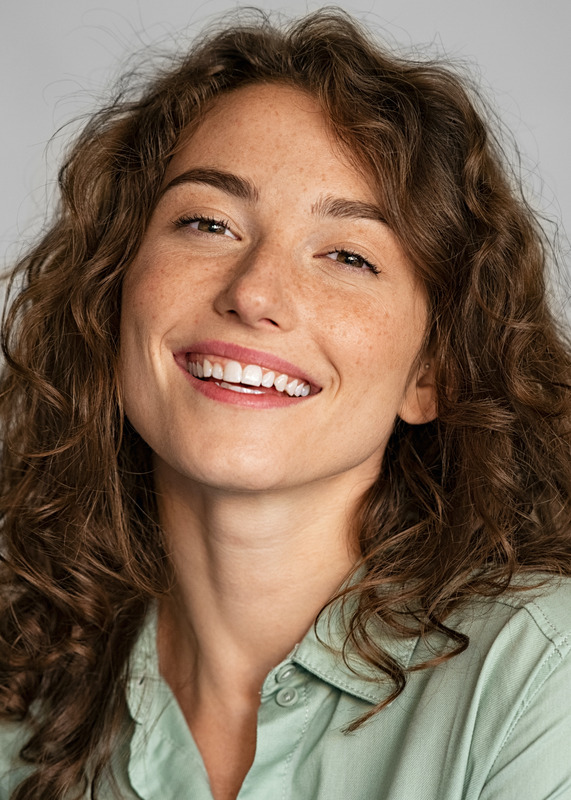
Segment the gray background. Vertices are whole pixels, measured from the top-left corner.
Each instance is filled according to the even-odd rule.
[[[68,125],[50,140],[56,130],[79,114],[87,112],[125,66],[128,55],[154,44],[167,49],[181,39],[181,31],[197,32],[212,15],[244,4],[214,0],[208,4],[179,0],[51,0],[23,0],[4,4],[0,16],[0,103],[2,108],[0,195],[0,258],[8,266],[40,227],[52,197],[54,182],[62,149],[74,129]],[[349,0],[339,4],[380,33],[392,46],[428,48],[428,52],[445,54],[469,67],[513,134],[522,154],[522,168],[534,205],[559,227],[571,229],[570,109],[571,91],[571,3],[565,0],[448,0],[371,0],[364,2]],[[303,2],[278,3],[262,0],[258,5],[296,16],[319,7],[323,3]],[[560,276],[558,293],[562,303],[569,277]]]

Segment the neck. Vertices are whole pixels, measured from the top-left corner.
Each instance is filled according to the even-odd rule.
[[[284,658],[303,637],[320,610],[340,586],[357,559],[356,545],[351,542],[351,520],[364,486],[354,486],[348,496],[347,487],[340,488],[335,478],[314,486],[273,493],[233,493],[214,490],[183,480],[162,463],[157,469],[160,515],[176,573],[176,591],[160,606],[159,649],[163,674],[174,690],[192,692],[192,707],[198,707],[201,695],[215,695],[235,706],[240,697],[245,704],[257,697],[266,673]]]

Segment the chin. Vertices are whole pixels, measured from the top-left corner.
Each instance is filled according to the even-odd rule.
[[[182,479],[217,490],[231,492],[261,492],[284,488],[292,482],[294,470],[278,463],[269,453],[243,454],[245,453],[224,452],[221,447],[218,453],[209,453],[207,458],[201,458],[197,461],[182,459],[177,463],[170,462],[170,472],[175,471]]]

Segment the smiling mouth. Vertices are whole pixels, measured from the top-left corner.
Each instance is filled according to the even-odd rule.
[[[218,356],[192,353],[187,353],[185,357],[186,368],[189,373],[200,380],[213,382],[219,387],[240,393],[260,395],[275,391],[279,393],[285,393],[291,397],[308,397],[312,392],[312,387],[301,379],[253,364],[245,364]]]

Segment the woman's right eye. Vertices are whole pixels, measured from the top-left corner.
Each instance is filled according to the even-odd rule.
[[[191,216],[184,216],[177,219],[174,224],[177,228],[188,227],[192,228],[202,233],[211,234],[219,236],[228,236],[234,239],[238,238],[230,229],[228,221],[224,220],[220,220],[202,215],[195,215]]]

